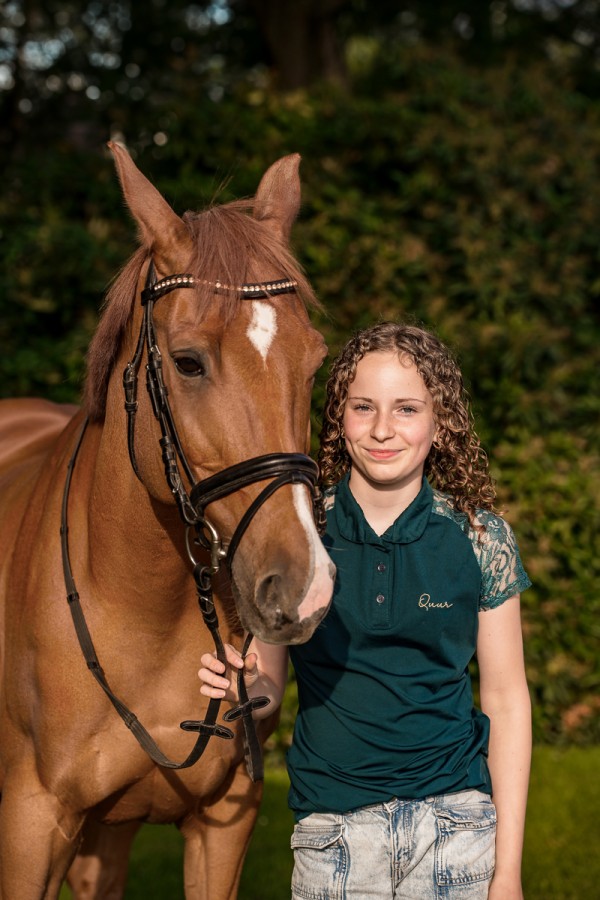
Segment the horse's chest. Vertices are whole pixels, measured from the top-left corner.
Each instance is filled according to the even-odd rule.
[[[228,783],[232,770],[239,760],[239,753],[233,754],[234,748],[220,746],[206,752],[196,764],[188,769],[178,771],[163,769],[153,765],[145,768],[144,773],[133,777],[129,765],[124,765],[122,775],[123,785],[95,804],[96,816],[109,825],[134,819],[156,824],[176,822],[193,810],[202,810],[212,796]]]

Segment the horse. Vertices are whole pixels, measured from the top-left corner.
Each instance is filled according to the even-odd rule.
[[[318,534],[322,511],[309,445],[311,387],[327,348],[308,316],[317,301],[288,244],[300,202],[299,155],[281,157],[263,175],[254,197],[179,216],[119,143],[109,143],[126,204],[139,229],[140,244],[112,284],[87,356],[87,373],[81,407],[28,398],[0,402],[1,691],[0,696],[0,895],[2,900],[56,898],[66,879],[77,899],[123,897],[130,846],[141,823],[175,823],[184,837],[184,880],[186,900],[234,899],[263,788],[255,750],[275,726],[275,714],[252,726],[253,700],[228,711],[230,728],[200,694],[197,672],[203,651],[222,652],[223,641],[247,648],[252,634],[267,642],[286,644],[306,641],[329,609],[335,572]],[[138,376],[146,369],[147,390],[138,390]]]

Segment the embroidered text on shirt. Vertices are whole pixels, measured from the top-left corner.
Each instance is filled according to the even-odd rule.
[[[435,602],[430,599],[430,595],[424,592],[419,598],[418,605],[420,608],[429,609],[439,608],[440,609],[447,609],[455,605],[446,601],[440,602]]]

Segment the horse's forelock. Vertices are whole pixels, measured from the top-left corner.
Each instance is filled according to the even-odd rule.
[[[308,308],[320,308],[319,304],[299,264],[290,251],[274,234],[268,222],[256,220],[247,214],[253,210],[253,201],[242,200],[209,209],[199,214],[187,213],[183,217],[192,234],[193,251],[188,270],[199,279],[234,286],[240,286],[252,280],[266,281],[270,278],[287,278],[298,283],[297,293]],[[226,320],[237,311],[240,298],[236,292],[228,295],[221,295],[222,315]],[[212,302],[214,295],[210,287],[203,295],[204,302]],[[251,278],[250,271],[252,266],[255,271]],[[256,270],[257,262],[261,268]]]
[[[212,208],[200,213],[186,213],[183,217],[191,236],[193,248],[186,270],[201,281],[215,282],[236,287],[250,281],[250,267],[263,266],[265,274],[254,275],[254,279],[285,278],[298,282],[297,293],[308,308],[320,308],[319,304],[300,266],[287,247],[275,237],[268,223],[251,218],[248,213],[252,208],[252,201],[235,201],[226,205]],[[100,420],[104,417],[109,380],[120,351],[124,334],[133,309],[140,272],[149,252],[147,248],[140,247],[114,281],[108,293],[99,324],[88,351],[84,404],[90,418]],[[219,294],[220,312],[224,324],[231,320],[239,308],[240,298],[236,291]],[[198,290],[198,319],[203,318],[209,303],[214,303],[215,293],[210,285],[201,285]]]

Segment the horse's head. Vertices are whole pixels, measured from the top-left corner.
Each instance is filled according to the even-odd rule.
[[[180,218],[139,170],[122,147],[111,144],[125,200],[140,229],[143,245],[116,281],[90,351],[86,402],[92,418],[112,417],[124,434],[127,427],[120,384],[123,361],[145,362],[153,372],[155,414],[164,382],[168,400],[159,427],[145,390],[139,392],[132,455],[140,478],[155,503],[173,505],[175,495],[188,522],[198,513],[210,522],[208,532],[238,545],[229,564],[238,617],[245,628],[267,642],[296,643],[308,639],[329,608],[334,570],[316,531],[311,504],[311,463],[303,456],[308,450],[310,396],[314,375],[326,354],[323,339],[310,323],[305,306],[315,299],[286,244],[300,203],[299,155],[283,157],[266,172],[251,204],[235,203]],[[169,484],[158,444],[163,431],[163,456],[177,458],[178,441],[182,451],[179,470],[172,464]],[[270,457],[246,467],[241,464],[265,455]],[[184,282],[163,281],[175,275],[185,275]],[[269,489],[282,472],[281,484],[270,493]],[[172,446],[164,449],[165,428]],[[266,487],[266,494],[247,513]],[[300,469],[290,476],[295,460]]]

